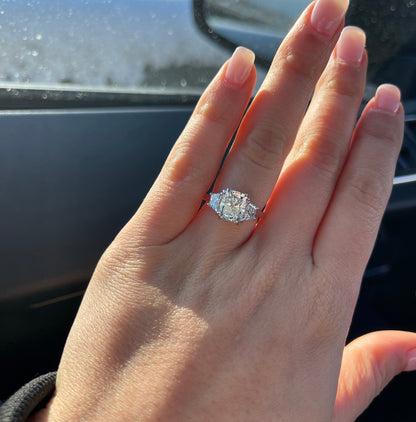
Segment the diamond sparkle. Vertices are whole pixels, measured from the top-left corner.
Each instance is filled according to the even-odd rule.
[[[222,191],[223,192],[211,194],[208,204],[218,215],[222,219],[235,223],[250,220],[256,220],[256,213],[259,208],[252,204],[247,194],[242,193],[231,189],[226,189]]]

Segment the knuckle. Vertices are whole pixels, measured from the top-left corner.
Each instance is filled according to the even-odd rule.
[[[376,217],[383,213],[387,199],[391,192],[391,184],[386,183],[386,179],[380,171],[372,170],[369,168],[359,168],[354,171],[350,178],[347,186],[348,192],[354,204],[366,212],[370,218]]]
[[[360,98],[363,90],[362,84],[357,82],[356,78],[354,79],[343,76],[338,75],[334,75],[325,81],[325,89],[335,94],[336,96],[342,98],[340,99]]]
[[[359,67],[353,67],[343,64],[338,63],[334,66],[330,66],[324,73],[320,86],[327,91],[335,93],[337,96],[349,98],[357,98],[361,99],[364,87],[364,78],[365,72]]]
[[[229,124],[229,115],[221,104],[215,101],[214,94],[206,94],[206,97],[202,99],[200,103],[196,108],[193,116],[196,120],[201,119],[206,121],[209,123],[217,124],[223,126]]]
[[[297,76],[300,76],[302,79],[313,80],[317,72],[316,67],[308,58],[301,54],[296,53],[292,51],[290,51],[280,57],[278,61],[278,66],[285,70],[289,70]]]
[[[283,151],[282,151],[284,143],[282,140],[282,135],[280,130],[276,127],[269,125],[264,125],[260,127],[259,126],[251,133],[247,137],[241,151],[243,157],[256,166],[268,170],[274,170],[281,159]]]
[[[175,145],[166,161],[164,175],[165,173],[164,182],[165,189],[173,189],[179,187],[176,185],[181,184],[193,183],[195,182],[194,178],[200,173],[198,164],[194,162],[192,152],[193,148],[189,141],[184,141]]]
[[[385,144],[397,149],[399,148],[402,140],[401,134],[394,125],[387,121],[368,119],[366,124],[361,128],[360,135],[363,137],[379,144],[382,142]]]
[[[314,139],[307,143],[299,156],[306,156],[311,166],[317,169],[319,173],[330,176],[332,178],[337,173],[341,163],[341,153],[338,143],[330,139]]]
[[[318,35],[313,32],[307,32],[299,31],[291,40],[282,44],[276,57],[276,67],[286,69],[293,72],[297,76],[301,76],[301,80],[315,80],[320,73],[324,64],[323,61],[323,57],[328,48],[327,42],[325,41]]]

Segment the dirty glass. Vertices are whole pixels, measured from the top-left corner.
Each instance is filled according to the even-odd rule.
[[[205,38],[194,25],[192,0],[0,0],[0,86],[47,87],[58,88],[62,87],[82,89],[171,92],[200,92],[206,85],[229,55],[227,51]]]

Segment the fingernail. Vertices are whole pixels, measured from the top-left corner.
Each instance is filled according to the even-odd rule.
[[[230,83],[234,85],[243,85],[246,81],[251,71],[255,58],[255,54],[250,50],[244,47],[237,47],[232,56],[228,64],[227,69],[225,75],[225,79]]]
[[[337,44],[336,51],[336,57],[350,64],[360,64],[362,60],[365,46],[366,36],[364,31],[357,27],[349,26],[344,28],[341,34]]]
[[[411,349],[411,350],[407,352],[407,364],[404,370],[405,371],[412,371],[416,370],[416,349]]]
[[[375,95],[374,108],[377,109],[392,113],[396,113],[398,111],[400,104],[400,100],[401,94],[399,89],[395,85],[387,84],[383,84],[378,87]]]
[[[329,36],[334,35],[342,20],[348,7],[349,1],[347,0],[317,0],[311,15],[311,24],[315,30],[322,34]]]

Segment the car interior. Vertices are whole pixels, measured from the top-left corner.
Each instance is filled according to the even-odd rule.
[[[140,204],[158,173],[170,149],[186,123],[198,99],[193,93],[170,95],[160,93],[100,92],[70,87],[64,90],[3,85],[0,79],[0,333],[0,363],[1,367],[0,400],[4,400],[26,382],[41,374],[57,369],[65,340],[95,266],[103,252]],[[397,166],[393,189],[372,256],[366,270],[348,341],[373,330],[394,329],[416,331],[416,9],[415,2],[380,2],[353,0],[346,22],[359,25],[367,31],[370,56],[369,82],[363,103],[373,95],[375,86],[381,82],[397,83],[401,88],[406,115],[404,142]],[[213,43],[230,50],[238,44],[249,45],[257,54],[257,66],[267,69],[281,34],[270,35],[270,29],[244,32],[245,20],[237,30],[227,32],[226,24],[215,26],[215,16],[225,12],[208,6],[216,1],[193,0],[193,10],[196,28]],[[415,393],[416,373],[403,373],[395,378],[357,421],[414,421],[416,417]],[[381,47],[379,41],[387,32],[397,35]],[[383,14],[385,5],[391,14]],[[398,10],[390,10],[393,3]]]

